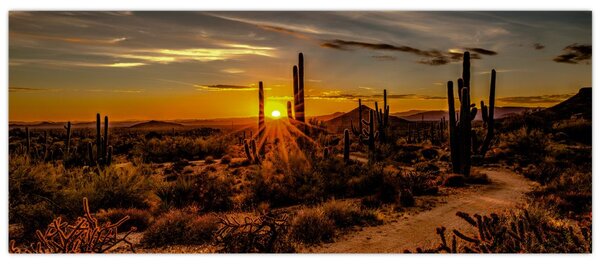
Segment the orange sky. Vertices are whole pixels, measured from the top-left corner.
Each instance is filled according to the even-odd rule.
[[[304,52],[306,69],[306,110],[309,116],[350,110],[356,107],[358,97],[369,101],[379,99],[383,89],[387,89],[392,113],[410,110],[446,109],[445,82],[460,77],[461,63],[455,55],[469,50],[474,56],[472,72],[474,103],[487,98],[490,68],[498,71],[497,106],[550,106],[574,94],[582,87],[591,86],[591,12],[65,12],[10,12],[9,21],[9,120],[14,121],[91,121],[97,113],[108,114],[113,120],[218,118],[256,116],[258,107],[256,84],[262,80],[266,88],[266,114],[276,109],[285,114],[285,104],[292,96],[291,68],[297,61],[297,52]]]

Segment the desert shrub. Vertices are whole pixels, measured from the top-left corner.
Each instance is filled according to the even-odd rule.
[[[97,219],[93,217],[89,207],[87,199],[83,197],[83,203],[84,215],[77,218],[72,224],[60,217],[55,218],[47,227],[36,230],[37,242],[29,244],[29,246],[17,245],[15,240],[11,240],[9,250],[12,253],[104,253],[110,250],[122,242],[128,244],[131,251],[135,252],[133,244],[126,238],[137,229],[133,228],[123,234],[118,232],[119,227],[128,220],[127,216],[115,222],[109,222],[105,224],[99,224]]]
[[[563,222],[558,222],[542,210],[529,208],[506,214],[492,214],[483,216],[476,214],[472,216],[463,212],[457,212],[457,216],[461,218],[474,229],[469,232],[479,233],[475,235],[467,234],[455,229],[451,233],[452,240],[448,238],[445,227],[440,227],[435,230],[440,237],[440,243],[437,247],[429,248],[425,250],[418,248],[418,252],[474,253],[590,253],[592,244],[591,233],[591,225],[579,225],[578,229]],[[453,241],[450,245],[449,239]]]
[[[195,160],[203,159],[208,156],[221,157],[225,152],[228,145],[226,140],[217,136],[209,137],[177,136],[164,136],[161,138],[152,138],[144,142],[137,144],[134,150],[134,154],[142,158],[146,161],[153,162],[167,162],[180,159]]]
[[[425,148],[423,148],[420,152],[423,158],[424,158],[427,160],[431,160],[437,158],[439,155],[438,151],[435,148],[429,147]]]
[[[290,233],[292,238],[297,241],[306,244],[317,244],[323,242],[330,241],[333,239],[335,232],[335,223],[333,220],[326,216],[322,209],[316,208],[309,208],[299,211],[298,213],[291,222]]]
[[[192,174],[180,176],[175,182],[163,182],[156,191],[157,195],[163,203],[163,208],[175,207],[180,208],[191,205],[197,205],[204,211],[222,211],[231,209],[233,206],[233,202],[232,198],[235,193],[234,188],[234,180],[230,177],[220,177],[214,174],[205,173],[198,174]]]
[[[591,172],[583,173],[570,168],[559,176],[561,177],[552,180],[548,183],[532,191],[531,195],[535,197],[536,201],[543,203],[547,206],[556,209],[561,215],[581,215],[585,213],[591,213],[592,197],[592,177]]]
[[[443,182],[443,185],[447,187],[461,187],[465,185],[465,182],[466,178],[461,174],[448,174],[445,178]]]
[[[227,164],[231,163],[231,161],[232,159],[230,155],[226,155],[224,156],[220,159],[220,163],[223,164]]]
[[[145,210],[137,209],[133,208],[125,209],[120,208],[116,209],[101,210],[96,213],[96,217],[100,223],[113,222],[119,221],[122,218],[129,216],[128,220],[119,226],[119,231],[126,231],[132,228],[132,227],[136,227],[138,231],[144,231],[151,223],[153,219],[152,215],[149,211]]]
[[[33,240],[35,237],[35,232],[36,230],[45,228],[54,218],[53,210],[49,203],[44,201],[31,204],[19,204],[10,208],[10,221],[22,225],[22,232],[21,230],[18,236],[9,236],[9,239],[22,240]]]
[[[407,189],[404,189],[400,191],[399,196],[399,204],[403,207],[411,207],[415,205],[415,199],[411,191]]]
[[[582,143],[587,144],[592,144],[592,122],[581,118],[580,119],[568,120],[560,121],[553,126],[554,131],[565,133],[567,136],[567,140],[571,140]]]
[[[370,195],[374,193],[379,192],[384,183],[384,181],[387,179],[384,177],[392,175],[384,169],[384,164],[377,164],[369,165],[362,168],[358,175],[351,178],[348,182],[348,186],[350,191],[350,195],[355,197],[358,196],[363,196]]]
[[[199,215],[192,210],[172,210],[158,217],[156,221],[147,229],[141,241],[145,245],[149,247],[158,247],[168,245],[198,245],[213,242],[215,234],[219,228],[219,221],[217,217],[213,215]]]
[[[543,160],[537,164],[532,164],[523,170],[524,175],[528,178],[538,182],[543,185],[548,183],[556,179],[560,176],[563,171],[561,168],[557,167],[555,163],[551,161],[547,160]]]
[[[219,252],[230,253],[287,253],[296,252],[289,236],[289,224],[287,215],[276,215],[268,212],[262,214],[256,218],[247,217],[241,222],[226,216],[220,218],[220,222],[223,226],[218,231],[216,235],[216,243],[219,248]]]
[[[509,160],[514,161],[522,165],[526,165],[532,163],[536,163],[542,159],[547,155],[548,139],[545,133],[539,130],[529,130],[526,128],[521,128],[521,129],[504,134],[500,136],[501,143],[499,144],[500,148],[506,150],[507,155],[506,159]]]
[[[326,216],[334,222],[336,226],[341,228],[353,226],[358,225],[375,225],[380,223],[381,221],[377,216],[372,210],[361,209],[361,208],[349,202],[339,201],[334,200],[325,203],[321,206],[322,210]]]
[[[420,162],[413,165],[416,171],[421,172],[437,172],[439,171],[439,167],[433,163],[431,162]]]
[[[424,195],[434,195],[438,193],[438,187],[436,183],[437,176],[430,172],[410,171],[399,173],[399,182],[400,188],[409,190],[413,194],[417,196]]]
[[[79,199],[86,196],[93,207],[101,207],[105,209],[112,208],[135,208],[146,209],[150,207],[150,202],[154,197],[154,181],[150,176],[149,170],[142,167],[130,166],[132,167],[122,167],[110,166],[105,168],[87,172],[85,171],[81,173],[75,172],[71,172],[67,174],[71,178],[73,191],[63,189],[66,198],[71,199]]]
[[[491,182],[487,174],[480,172],[472,170],[469,176],[465,178],[465,183],[470,184],[488,184]]]
[[[207,156],[205,159],[205,163],[207,164],[211,164],[215,162],[214,157],[212,156]]]

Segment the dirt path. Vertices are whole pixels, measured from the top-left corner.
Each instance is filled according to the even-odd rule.
[[[407,216],[398,221],[375,227],[368,227],[358,232],[351,233],[340,238],[337,242],[310,249],[310,252],[325,253],[402,253],[406,248],[414,251],[416,247],[430,247],[439,244],[439,238],[435,233],[436,227],[443,226],[450,229],[460,229],[469,233],[471,229],[459,218],[455,215],[457,211],[463,211],[472,214],[476,213],[485,214],[492,212],[497,212],[513,207],[523,199],[523,194],[529,191],[534,184],[521,176],[510,171],[502,169],[480,169],[491,178],[492,184],[480,186],[474,188],[462,189],[456,194],[448,196],[445,204],[439,204],[430,210]]]

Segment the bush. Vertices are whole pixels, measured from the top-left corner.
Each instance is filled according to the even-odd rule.
[[[375,225],[380,223],[381,221],[373,211],[369,210],[362,209],[353,204],[349,202],[339,201],[333,200],[326,203],[322,205],[322,209],[325,215],[334,222],[336,226],[341,228],[353,226],[358,225],[362,226],[365,225]]]
[[[323,210],[316,208],[302,209],[292,221],[290,231],[292,238],[299,242],[306,244],[317,244],[326,241],[332,241],[335,231],[335,223],[333,220],[326,216]]]
[[[163,208],[169,209],[170,207],[181,208],[191,205],[198,205],[202,211],[224,211],[233,208],[233,202],[232,198],[236,192],[234,189],[234,180],[230,177],[220,177],[213,174],[205,173],[200,174],[193,174],[180,176],[175,182],[165,182],[158,188],[156,193],[163,203]]]
[[[544,160],[535,165],[530,165],[522,171],[526,177],[538,182],[543,185],[551,182],[558,178],[562,174],[562,169],[558,168],[554,163],[547,160]]]
[[[499,139],[503,141],[499,145],[500,148],[506,151],[508,160],[518,162],[522,167],[532,163],[534,164],[542,160],[547,155],[548,139],[546,134],[539,130],[530,130],[526,128],[521,128],[521,129],[501,135]]]
[[[592,122],[581,118],[582,119],[568,120],[560,121],[553,126],[553,130],[566,134],[567,140],[571,140],[585,144],[592,144]]]
[[[560,177],[549,182],[549,183],[534,190],[531,194],[538,199],[542,203],[549,207],[555,208],[561,215],[583,215],[587,213],[591,213],[592,201],[592,177],[591,173],[582,173],[572,169],[570,169],[561,174]]]
[[[196,245],[209,243],[213,241],[215,234],[219,227],[219,221],[217,217],[213,215],[205,215],[201,216],[196,214],[192,211],[186,210],[174,210],[160,216],[145,232],[141,242],[149,247],[158,247],[168,245]]]
[[[208,156],[205,158],[205,162],[206,164],[210,164],[214,163],[214,157],[212,156]]]
[[[444,186],[449,187],[461,187],[465,185],[465,177],[461,174],[448,174],[444,180],[443,183]]]
[[[470,184],[487,184],[492,183],[487,175],[487,174],[475,171],[471,171],[471,175],[465,179],[465,183]]]
[[[399,200],[400,205],[403,207],[411,207],[415,205],[415,200],[413,195],[411,191],[407,189],[404,189],[400,191]]]
[[[112,222],[116,222],[125,217],[129,215],[129,219],[121,225],[118,230],[121,231],[129,231],[132,227],[136,227],[138,231],[143,231],[152,223],[153,218],[149,211],[132,208],[128,209],[114,209],[102,210],[96,213],[96,217],[100,223]]]
[[[230,155],[226,155],[222,157],[220,161],[221,164],[228,164],[230,163],[232,159]]]

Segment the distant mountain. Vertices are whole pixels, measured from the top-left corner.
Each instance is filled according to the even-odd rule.
[[[318,120],[319,121],[328,121],[345,113],[343,112],[336,112],[334,113],[325,115],[321,115],[310,117],[308,118],[311,119],[313,118]]]
[[[40,122],[29,122],[31,123],[25,122],[15,122],[9,123],[9,127],[11,128],[15,127],[19,127],[40,128],[55,128],[62,127],[67,124],[64,122],[59,122],[44,121]]]
[[[425,111],[414,113],[417,111],[411,111],[395,113],[393,115],[400,117],[409,121],[419,121],[423,120],[428,121],[435,121],[439,120],[443,117],[448,121],[448,112],[443,110],[434,110],[430,111]],[[511,114],[517,114],[526,111],[534,109],[535,108],[521,107],[497,107],[493,110],[495,110],[494,115],[495,118],[502,118],[507,116]],[[476,120],[481,120],[481,113],[479,110],[475,119]],[[402,114],[412,114],[410,115],[400,115]]]
[[[556,105],[540,111],[533,114],[553,120],[561,120],[568,119],[574,117],[581,117],[588,120],[592,119],[592,87],[584,87],[586,88],[581,88],[577,94],[562,102]]]
[[[151,121],[139,123],[131,126],[128,128],[137,129],[162,129],[179,128],[184,127],[184,125],[177,123],[161,121],[151,120]]]
[[[351,121],[354,126],[358,128],[358,119],[359,113],[358,107],[346,113],[343,113],[336,117],[326,121],[327,129],[329,132],[342,133],[346,129],[351,130]],[[400,127],[404,125],[409,122],[407,120],[403,119],[390,115],[389,119],[390,127],[393,128]],[[362,107],[362,118],[368,121],[369,117],[369,110],[374,110],[364,105]]]

